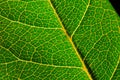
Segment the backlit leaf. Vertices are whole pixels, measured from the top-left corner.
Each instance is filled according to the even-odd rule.
[[[108,0],[50,0],[0,0],[0,80],[93,80],[119,80],[120,78],[120,47],[120,19],[119,17]]]

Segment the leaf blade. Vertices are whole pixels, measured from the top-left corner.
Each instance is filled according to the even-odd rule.
[[[46,1],[38,1],[29,2],[19,1],[15,0],[17,1],[8,1],[3,3],[2,2],[0,7],[2,7],[0,19],[2,24],[0,25],[1,27],[0,36],[2,41],[1,41],[0,45],[6,48],[7,49],[18,58],[19,58],[16,62],[12,61],[8,63],[6,61],[5,63],[0,65],[0,70],[1,74],[3,71],[6,73],[1,75],[0,74],[0,78],[3,79],[29,79],[35,77],[35,79],[48,79],[50,78],[46,76],[49,75],[53,76],[50,72],[54,71],[54,68],[57,67],[59,71],[59,69],[66,68],[60,71],[64,72],[62,77],[60,72],[55,72],[60,76],[55,77],[53,78],[57,79],[59,77],[62,79],[71,79],[71,77],[72,75],[74,79],[75,74],[76,76],[77,74],[76,79],[84,79],[89,80],[88,76],[87,76],[85,71],[84,71],[82,63],[79,60],[74,49],[73,49],[71,44],[67,38],[63,30],[60,29],[60,24],[59,23],[56,17],[52,17],[55,19],[50,20],[54,22],[54,20],[57,24],[57,26],[55,27],[53,23],[52,24],[53,26],[49,26],[51,25],[49,22],[47,26],[44,22],[43,24],[45,26],[42,26],[34,25],[34,21],[36,17],[35,12],[33,13],[29,12],[27,8],[29,5],[29,8],[32,4],[33,3],[37,2],[35,3],[41,2],[41,5],[46,4],[43,6],[48,6],[50,7],[47,8],[52,8],[47,4],[49,3]],[[35,72],[33,71],[36,71],[35,68],[40,68],[40,69],[38,69],[43,71],[40,73],[43,73],[42,77],[39,73],[39,75]],[[22,15],[20,17],[19,15],[21,14],[17,13],[16,15],[18,9],[19,12],[20,10]],[[45,66],[47,67],[48,66],[48,69],[44,69],[47,70],[45,71],[41,69],[44,68]],[[50,15],[47,17],[45,17],[47,22]],[[81,75],[85,76],[83,77],[77,75],[78,73]],[[10,13],[8,15],[4,13],[6,12]],[[26,7],[25,9],[23,6],[24,4]],[[42,63],[40,64],[34,64],[36,63]],[[70,74],[67,74],[71,72],[70,71],[73,73]],[[2,4],[6,4],[5,3],[7,4],[7,6]],[[44,20],[40,20],[43,22],[45,21]],[[45,64],[50,64],[48,65],[44,65]],[[11,12],[13,9],[14,11],[12,12]],[[54,29],[57,27],[58,29]],[[32,72],[34,72],[34,76],[33,74]],[[17,9],[16,11],[14,8]],[[9,54],[10,56],[10,53],[6,53]],[[27,9],[26,10],[26,11],[23,10]],[[50,10],[52,11],[51,13],[54,11]],[[0,52],[1,54],[3,53],[1,52]],[[6,59],[8,57],[7,55]],[[1,68],[5,67],[4,68],[4,69]],[[5,68],[6,71],[4,71]],[[3,7],[8,7],[6,8]],[[17,4],[17,8],[16,6]],[[24,12],[24,16],[23,14]],[[71,57],[72,55],[72,59]]]
[[[97,0],[99,1],[91,0],[87,11],[82,21],[81,20],[81,24],[76,31],[73,36],[73,41],[78,49],[78,50],[81,54],[83,58],[83,59],[88,66],[88,67],[93,78],[94,79],[105,79],[109,80],[112,75],[113,71],[114,73],[114,69],[117,65],[118,59],[119,58],[120,46],[119,47],[120,43],[119,24],[120,19],[119,18],[115,11],[108,0],[103,1]],[[62,6],[56,5],[55,4],[56,9],[58,9],[58,14],[62,15],[66,13],[59,13],[59,8]],[[70,29],[66,28],[66,30],[69,34],[70,30]],[[67,23],[63,21],[64,25],[67,25]],[[61,20],[64,20],[64,17],[61,17]],[[64,3],[64,0],[62,3],[62,0],[60,4]],[[74,12],[70,14],[73,15]],[[58,2],[56,1],[55,1],[56,3]],[[66,15],[68,15],[67,12]],[[112,58],[112,60],[109,59]],[[106,66],[109,65],[109,67]],[[100,65],[99,67],[97,66]],[[98,68],[100,69],[95,69]],[[71,22],[72,24],[72,21]],[[108,54],[110,55],[107,55]]]

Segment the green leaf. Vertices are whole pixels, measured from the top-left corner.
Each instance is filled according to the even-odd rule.
[[[120,32],[120,19],[119,17],[108,0],[50,0],[0,0],[0,58],[0,80],[58,80],[97,80],[119,80],[120,78],[119,74],[120,72]]]

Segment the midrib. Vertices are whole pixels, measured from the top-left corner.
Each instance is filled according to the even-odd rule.
[[[70,42],[72,46],[75,51],[78,58],[79,58],[80,62],[82,62],[83,69],[86,73],[88,76],[90,80],[93,80],[89,72],[88,71],[87,67],[86,66],[79,53],[77,50],[77,49],[74,44],[71,37],[70,37],[66,31],[66,30],[60,19],[60,18],[57,13],[53,5],[50,0],[48,0],[48,1],[54,12],[54,13],[56,16],[59,22],[62,27],[62,29],[66,36]]]

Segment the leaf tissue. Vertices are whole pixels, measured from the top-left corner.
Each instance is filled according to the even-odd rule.
[[[120,18],[115,11],[109,0],[0,0],[0,80],[120,80]]]

